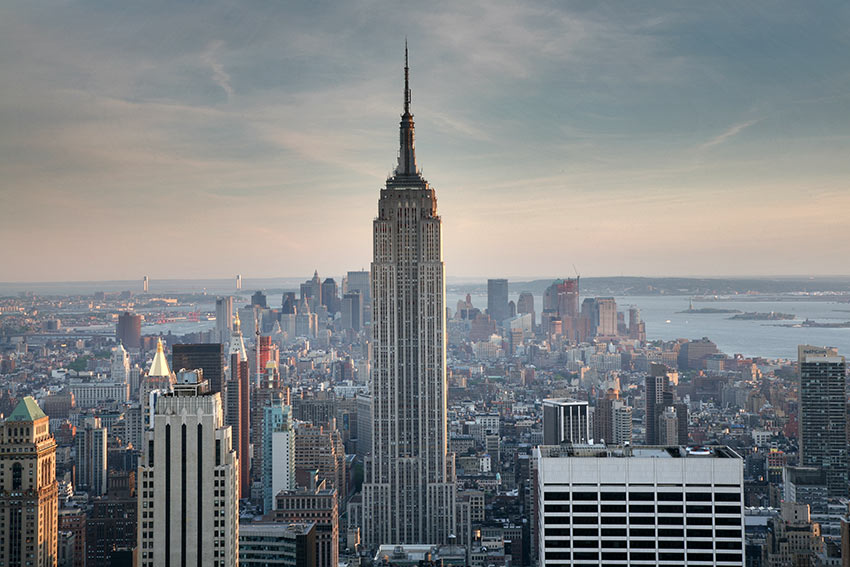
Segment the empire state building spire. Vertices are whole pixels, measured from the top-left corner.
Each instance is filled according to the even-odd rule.
[[[401,118],[400,127],[400,148],[398,160],[398,165],[395,171],[396,176],[412,176],[417,175],[415,155],[414,128],[413,116],[410,111],[411,95],[411,91],[409,85],[409,75],[408,52],[407,42],[405,42],[405,63],[404,72],[405,76],[404,95],[404,112]]]

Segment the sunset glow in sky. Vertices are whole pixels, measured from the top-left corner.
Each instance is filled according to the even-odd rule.
[[[503,3],[486,1],[433,3],[365,2],[322,3],[256,2],[62,2],[0,3],[0,240],[4,245],[0,282],[197,277],[332,275],[370,265],[372,227],[379,191],[395,163],[402,98],[404,37],[408,37],[418,163],[436,191],[443,221],[446,273],[450,276],[511,277],[571,274],[574,263],[584,275],[691,275],[848,274],[850,238],[850,5],[844,2]]]

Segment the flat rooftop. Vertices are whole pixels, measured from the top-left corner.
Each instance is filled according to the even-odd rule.
[[[551,445],[540,445],[541,455],[546,458],[573,457],[602,458],[628,458],[632,457],[643,458],[673,459],[680,458],[707,458],[738,459],[742,458],[735,451],[726,446],[616,446],[563,444],[559,446]]]

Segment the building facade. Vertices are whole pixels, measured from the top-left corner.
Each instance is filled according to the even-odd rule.
[[[200,372],[180,372],[172,393],[160,396],[156,404],[153,430],[149,431],[138,471],[138,564],[143,567],[166,567],[191,566],[233,567],[237,564],[238,540],[238,465],[230,427],[224,426],[220,393],[210,393],[206,381],[200,379]]]
[[[56,465],[56,443],[49,430],[49,420],[32,397],[23,398],[0,426],[0,508],[0,567],[28,566],[43,567],[53,567],[57,566],[58,524],[58,489],[55,475]]]
[[[397,168],[380,193],[377,217],[374,221],[374,260],[372,264],[372,333],[374,360],[372,375],[372,455],[366,462],[366,474],[363,492],[363,538],[366,545],[376,549],[377,545],[428,542],[438,544],[447,543],[454,532],[455,516],[455,488],[453,463],[447,451],[445,296],[444,267],[442,259],[441,219],[437,212],[435,192],[416,169],[413,116],[410,111],[409,69],[405,61],[404,111],[400,125],[400,149]]]
[[[539,565],[603,565],[610,567],[641,565],[744,566],[743,481],[743,459],[727,447],[698,448],[670,447],[618,447],[591,446],[571,449],[544,445],[535,450],[537,465],[537,508]]]
[[[826,481],[829,495],[846,496],[848,488],[848,454],[846,384],[846,362],[843,356],[838,355],[837,349],[802,345],[797,348],[800,380],[800,450],[802,466],[826,469]]]

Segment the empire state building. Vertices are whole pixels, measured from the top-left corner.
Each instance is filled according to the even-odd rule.
[[[437,213],[435,192],[417,170],[414,145],[414,123],[410,108],[409,68],[405,49],[404,111],[400,125],[400,148],[397,167],[380,192],[377,217],[374,221],[374,260],[371,266],[371,283],[373,296],[372,333],[374,361],[372,373],[372,455],[367,459],[363,499],[363,536],[365,544],[372,547],[382,544],[446,544],[455,530],[455,480],[453,454],[447,454],[447,404],[444,265],[442,259],[441,219]]]

